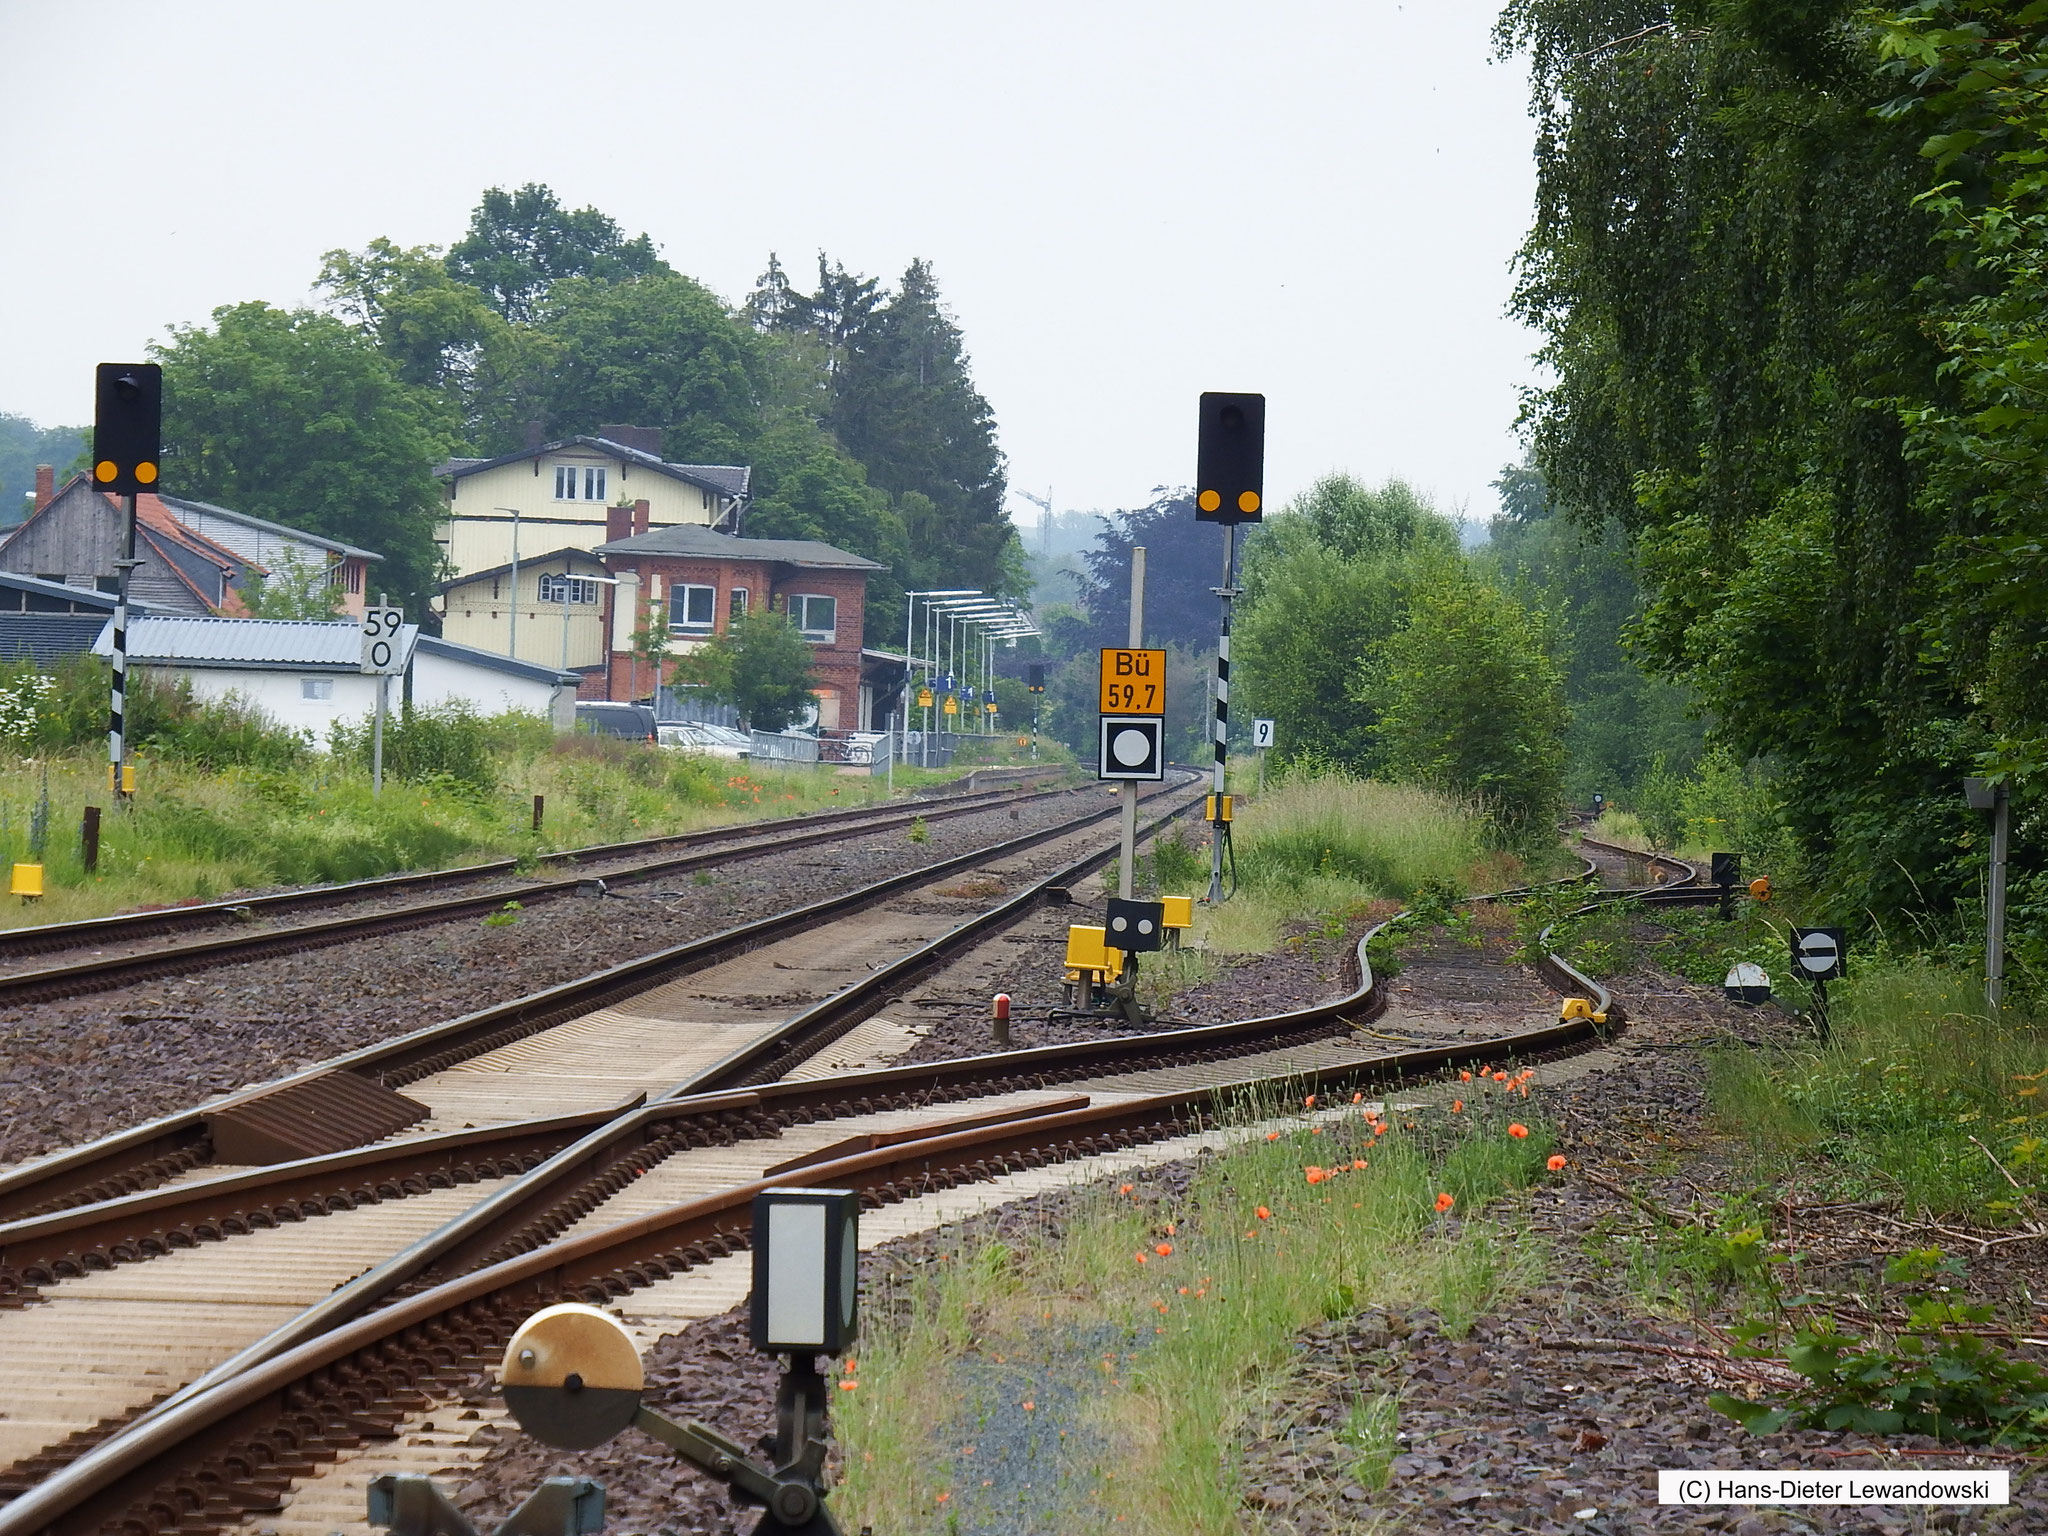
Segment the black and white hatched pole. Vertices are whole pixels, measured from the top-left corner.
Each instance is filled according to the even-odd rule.
[[[123,497],[122,557],[116,561],[117,589],[112,632],[112,673],[109,736],[112,792],[117,805],[125,805],[132,797],[131,781],[126,772],[125,702],[127,671],[127,637],[129,610],[129,589],[132,572],[139,563],[135,557],[137,498],[132,494]]]
[[[1226,780],[1229,709],[1230,652],[1235,581],[1235,523],[1226,523],[1223,529],[1224,540],[1223,581],[1217,591],[1222,604],[1214,689],[1212,801],[1215,811],[1211,826],[1211,879],[1207,900],[1213,904],[1222,901],[1222,874],[1227,826],[1221,816]]]
[[[118,806],[131,800],[133,780],[127,765],[126,724],[127,639],[130,580],[136,566],[137,496],[158,486],[161,432],[161,367],[154,364],[100,364],[97,369],[92,478],[96,489],[122,497],[121,557],[114,562],[118,587],[112,629],[112,672],[109,719],[111,791]]]
[[[1223,579],[1216,591],[1222,605],[1214,687],[1211,875],[1208,899],[1213,905],[1223,899],[1222,872],[1229,820],[1226,787],[1233,604],[1236,596],[1237,525],[1262,521],[1265,398],[1262,394],[1206,392],[1200,398],[1196,511],[1197,520],[1221,523],[1224,536]]]

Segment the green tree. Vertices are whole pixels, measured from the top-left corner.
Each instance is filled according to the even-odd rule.
[[[450,249],[446,260],[449,273],[483,293],[507,322],[531,321],[556,280],[574,277],[613,279],[673,274],[645,233],[629,240],[616,222],[592,206],[573,211],[563,208],[550,187],[530,182],[512,193],[496,187],[486,190],[472,215],[468,233]]]
[[[28,512],[27,500],[34,492],[34,468],[39,464],[49,464],[58,472],[60,483],[69,469],[81,463],[87,428],[59,427],[40,429],[26,417],[0,412],[0,525],[12,525]]]
[[[1667,774],[1684,775],[1700,757],[1704,725],[1690,716],[1691,690],[1642,669],[1625,637],[1643,608],[1644,596],[1629,559],[1626,537],[1614,523],[1594,530],[1558,510],[1539,469],[1527,464],[1505,468],[1496,483],[1504,510],[1491,521],[1489,543],[1473,553],[1475,564],[1526,605],[1549,613],[1555,626],[1572,723],[1568,735],[1567,789],[1575,800],[1587,802],[1595,791],[1622,805],[1657,764]]]
[[[240,590],[241,599],[250,616],[262,619],[312,620],[332,618],[343,611],[346,603],[340,589],[332,583],[327,567],[289,551],[269,561],[269,576],[252,578]]]
[[[1740,761],[1773,756],[1787,816],[1827,896],[1843,916],[1953,903],[1973,886],[1956,783],[1988,742],[1972,679],[1951,670],[1927,636],[1942,594],[1941,555],[1984,533],[1967,495],[1913,439],[1914,422],[1955,413],[1959,382],[1942,355],[1942,324],[1979,276],[1952,271],[1921,197],[1934,182],[1911,101],[1926,87],[1888,75],[1880,46],[1882,13],[1842,0],[1690,0],[1617,6],[1606,0],[1516,0],[1502,22],[1501,42],[1529,53],[1538,130],[1538,215],[1522,257],[1519,312],[1544,333],[1555,384],[1530,402],[1537,458],[1562,504],[1591,528],[1626,531],[1649,599],[1633,632],[1644,661],[1691,688],[1712,722],[1712,738]],[[1957,606],[1982,611],[1981,592]]]
[[[450,445],[449,421],[437,395],[404,384],[371,339],[334,316],[252,302],[214,310],[212,327],[172,327],[170,342],[153,350],[164,369],[165,488],[378,551],[386,558],[381,574],[418,612],[440,565],[433,534],[443,503],[430,471]]]
[[[1417,582],[1405,621],[1355,680],[1354,696],[1378,712],[1389,770],[1401,778],[1477,800],[1496,827],[1510,840],[1549,840],[1562,795],[1567,718],[1562,671],[1549,655],[1542,619],[1461,563],[1442,562]]]
[[[754,610],[678,661],[674,672],[679,680],[703,687],[712,698],[735,707],[749,728],[771,732],[780,731],[802,716],[813,702],[810,646],[785,614]]]
[[[1401,481],[1370,489],[1343,475],[1324,478],[1258,529],[1248,546],[1233,638],[1233,714],[1268,716],[1278,721],[1281,760],[1316,755],[1363,774],[1384,766],[1376,703],[1356,695],[1356,676],[1374,650],[1401,626],[1417,565],[1457,559],[1458,532]]]

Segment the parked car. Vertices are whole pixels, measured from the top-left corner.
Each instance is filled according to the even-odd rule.
[[[650,743],[657,742],[657,726],[654,711],[651,706],[614,702],[578,702],[575,707],[575,727],[579,731],[645,741]]]
[[[667,748],[732,759],[745,759],[751,756],[751,738],[740,732],[709,724],[691,722],[687,723],[664,723],[657,727],[660,745]]]

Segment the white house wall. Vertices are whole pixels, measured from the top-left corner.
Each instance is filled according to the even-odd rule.
[[[517,710],[550,718],[556,730],[565,732],[574,726],[574,688],[521,677],[421,650],[414,652],[412,667],[412,695],[415,707],[424,708],[459,701],[482,716]]]
[[[197,667],[170,667],[135,664],[162,679],[187,681],[195,698],[219,702],[231,696],[260,711],[275,724],[310,733],[318,750],[328,748],[330,728],[338,721],[359,722],[375,713],[376,679],[356,672],[298,672]],[[308,677],[332,682],[332,698],[306,699],[303,684]],[[389,706],[398,708],[402,679],[392,678]]]

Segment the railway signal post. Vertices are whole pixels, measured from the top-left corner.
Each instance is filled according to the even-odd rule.
[[[1143,597],[1146,557],[1144,546],[1133,546],[1132,559],[1128,648],[1106,648],[1100,652],[1099,706],[1100,712],[1099,779],[1122,781],[1122,828],[1118,894],[1125,901],[1132,897],[1136,833],[1138,781],[1163,779],[1164,650],[1142,650]]]
[[[161,450],[161,367],[154,364],[103,363],[96,369],[95,414],[92,479],[96,489],[121,496],[123,509],[122,554],[115,562],[117,587],[112,636],[112,676],[108,731],[111,789],[117,805],[126,805],[132,797],[134,778],[126,753],[125,710],[129,592],[132,571],[136,566],[136,497],[159,482]]]
[[[1237,525],[1262,521],[1265,396],[1254,393],[1204,392],[1199,403],[1196,519],[1221,523],[1224,534],[1223,579],[1216,592],[1222,602],[1214,693],[1211,879],[1208,898],[1211,903],[1221,902],[1224,850],[1230,832],[1225,818],[1230,648],[1233,601],[1238,592],[1235,578]]]

